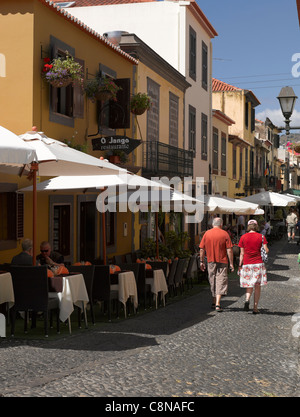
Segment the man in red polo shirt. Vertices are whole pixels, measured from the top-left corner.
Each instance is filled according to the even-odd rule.
[[[202,271],[205,269],[204,256],[206,251],[208,273],[211,291],[212,292],[213,300],[212,308],[215,308],[218,313],[222,311],[220,304],[222,295],[226,295],[228,288],[228,258],[230,265],[230,270],[234,272],[232,243],[228,233],[222,229],[223,221],[221,218],[217,217],[213,219],[213,228],[205,232],[199,246],[200,248],[200,267]]]

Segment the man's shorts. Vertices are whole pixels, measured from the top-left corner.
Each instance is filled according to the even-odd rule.
[[[216,297],[216,295],[226,295],[228,290],[228,264],[210,262],[212,263],[207,263],[207,267],[209,280],[211,291],[213,297]]]
[[[287,232],[291,234],[294,234],[295,232],[295,224],[288,224],[287,227]]]

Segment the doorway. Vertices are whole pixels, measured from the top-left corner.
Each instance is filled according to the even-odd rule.
[[[80,201],[80,226],[79,233],[80,231],[79,240],[79,260],[87,261],[92,262],[96,257],[96,218],[97,214],[95,201]]]

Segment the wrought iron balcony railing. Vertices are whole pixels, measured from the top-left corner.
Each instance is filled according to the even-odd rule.
[[[182,149],[159,142],[153,141],[146,141],[141,145],[143,146],[142,175],[150,177],[153,176],[165,176],[169,177],[177,176],[182,177],[193,176],[193,152]]]

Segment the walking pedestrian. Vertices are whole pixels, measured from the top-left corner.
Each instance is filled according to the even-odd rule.
[[[204,257],[206,252],[207,262],[207,267],[210,286],[213,299],[212,308],[221,313],[222,309],[220,304],[222,295],[227,295],[228,287],[228,258],[230,265],[230,270],[234,272],[232,243],[228,233],[222,229],[223,221],[220,217],[215,217],[212,224],[213,228],[205,232],[199,246],[200,248],[200,267],[203,272],[205,270]]]
[[[267,241],[265,236],[257,232],[258,228],[257,220],[252,219],[248,221],[247,233],[241,237],[239,242],[240,252],[239,268],[238,273],[240,277],[240,285],[242,288],[246,288],[246,297],[244,307],[244,311],[249,311],[249,305],[251,296],[254,290],[254,301],[253,314],[259,314],[258,305],[261,292],[261,286],[266,285],[267,283],[267,272],[261,256],[261,246],[263,245],[266,252],[268,253]]]
[[[295,237],[295,228],[298,220],[294,210],[295,209],[291,208],[288,215],[287,214],[286,220],[287,232],[288,238],[288,242],[292,241],[290,240],[294,241]]]

